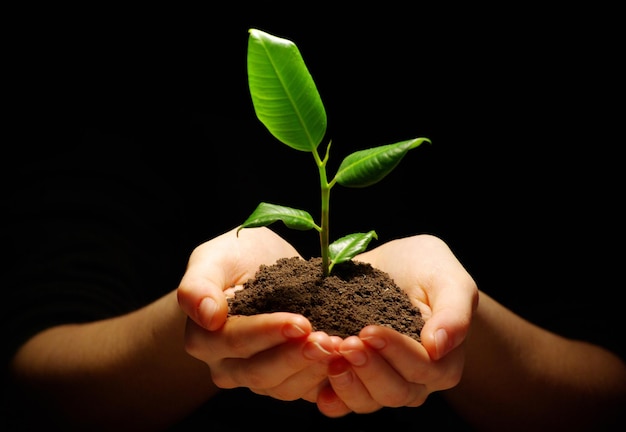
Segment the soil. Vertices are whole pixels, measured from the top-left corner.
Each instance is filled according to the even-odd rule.
[[[234,315],[250,315],[273,312],[291,312],[301,314],[309,319],[315,331],[321,331],[344,338],[351,335],[357,335],[363,327],[372,324],[387,326],[420,341],[420,333],[424,323],[422,315],[418,308],[411,303],[407,294],[397,286],[390,276],[366,263],[350,261],[336,265],[329,276],[324,277],[320,257],[314,257],[308,260],[295,257],[279,259],[274,265],[262,265],[253,279],[248,280],[229,302],[229,314]]]

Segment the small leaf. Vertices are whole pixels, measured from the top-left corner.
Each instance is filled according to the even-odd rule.
[[[256,115],[273,136],[285,144],[297,150],[311,152],[315,150],[321,142],[326,132],[327,122],[325,108],[313,79],[306,66],[297,46],[291,41],[277,37],[256,29],[249,29],[249,36],[247,60],[248,84]]]
[[[239,228],[237,232],[244,228],[267,226],[275,222],[280,220],[289,228],[299,230],[304,230],[315,229],[319,231],[320,229],[315,223],[311,215],[306,211],[278,205],[261,202],[254,211]]]
[[[365,150],[358,151],[347,156],[342,162],[335,177],[336,181],[343,186],[350,187],[364,187],[372,185],[380,181],[394,169],[409,150],[413,149],[419,146],[424,142],[431,142],[426,138],[418,138],[391,144],[377,147]]]
[[[339,239],[330,244],[329,249],[330,258],[332,262],[330,266],[343,262],[348,261],[358,254],[366,249],[372,238],[378,238],[376,232],[372,230],[367,233],[358,233],[350,234]]]

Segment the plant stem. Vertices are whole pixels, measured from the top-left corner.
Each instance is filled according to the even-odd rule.
[[[330,235],[329,230],[329,216],[330,192],[332,185],[328,182],[326,170],[326,166],[329,156],[330,142],[323,160],[320,159],[317,149],[312,152],[318,168],[320,181],[321,197],[321,203],[320,244],[322,263],[323,274],[327,277],[330,273],[329,242]]]
[[[327,183],[323,183],[321,189],[321,225],[320,240],[322,263],[323,272],[326,277],[330,272],[329,253],[329,215],[330,193],[330,188]]]

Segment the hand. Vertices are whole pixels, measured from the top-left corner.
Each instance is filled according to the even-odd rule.
[[[313,332],[310,322],[304,316],[288,313],[277,313],[246,316],[228,317],[227,295],[231,294],[256,273],[261,264],[272,265],[278,258],[299,256],[294,248],[268,228],[247,228],[238,233],[234,229],[201,245],[194,250],[190,258],[187,270],[177,291],[179,305],[188,316],[185,334],[185,346],[188,353],[209,365],[214,384],[221,388],[247,387],[256,393],[268,395],[281,400],[292,400],[301,398],[314,402],[318,396],[319,389],[327,385],[327,367],[330,360],[339,357],[336,351],[341,339],[322,332]]]
[[[362,413],[372,412],[384,406],[420,406],[431,392],[454,387],[460,380],[464,362],[463,342],[469,329],[473,313],[478,304],[478,290],[474,281],[443,241],[431,235],[420,235],[392,241],[354,258],[360,261],[367,262],[388,273],[420,309],[426,321],[421,333],[421,344],[414,340],[393,330],[379,326],[368,326],[361,331],[358,337],[348,337],[338,347],[342,357],[333,361],[329,366],[329,386],[323,389],[317,402],[320,411],[329,416],[335,417],[344,415],[351,411]]]

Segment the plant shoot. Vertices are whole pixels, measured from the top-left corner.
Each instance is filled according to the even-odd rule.
[[[334,265],[349,260],[367,248],[370,241],[378,236],[375,231],[349,234],[331,243],[329,236],[329,213],[330,191],[337,184],[347,187],[361,188],[376,184],[395,168],[408,151],[419,146],[424,142],[430,143],[429,138],[416,138],[355,152],[349,155],[343,160],[334,176],[329,179],[326,167],[329,158],[331,141],[327,144],[322,158],[318,149],[326,134],[327,120],[326,111],[313,79],[305,64],[298,48],[292,41],[272,35],[257,29],[250,29],[247,56],[247,69],[249,89],[256,115],[272,135],[281,142],[296,150],[311,153],[318,170],[321,190],[321,219],[318,225],[308,211],[262,202],[238,229],[265,226],[281,220],[288,228],[299,230],[315,230],[319,232],[323,273],[329,276]]]

